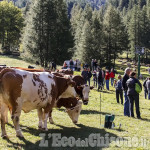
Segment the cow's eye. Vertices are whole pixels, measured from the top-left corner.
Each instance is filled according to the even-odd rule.
[[[80,111],[76,110],[76,114],[77,113]]]

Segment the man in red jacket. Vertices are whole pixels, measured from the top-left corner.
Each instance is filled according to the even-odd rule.
[[[111,69],[110,77],[111,79],[111,86],[113,86],[115,74],[114,71],[114,69]]]
[[[110,75],[108,70],[106,70],[105,78],[106,82],[106,87],[108,91],[109,89],[109,83]]]

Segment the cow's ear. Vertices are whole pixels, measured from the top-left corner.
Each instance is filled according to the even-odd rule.
[[[94,87],[95,86],[90,86],[91,91]]]
[[[82,90],[83,88],[83,86],[77,86],[77,89]]]

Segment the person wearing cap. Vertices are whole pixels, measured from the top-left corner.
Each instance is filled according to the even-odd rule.
[[[128,98],[130,103],[130,117],[134,117],[134,103],[135,103],[137,118],[140,119],[141,119],[141,117],[139,107],[139,93],[137,93],[135,89],[136,83],[138,83],[142,90],[142,86],[138,79],[136,78],[136,74],[135,72],[131,72],[130,74],[130,78],[128,79],[126,83],[128,88],[127,93]]]

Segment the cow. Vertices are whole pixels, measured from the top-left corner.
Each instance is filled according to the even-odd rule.
[[[76,83],[75,88],[75,90],[77,94],[82,100],[84,105],[87,105],[89,100],[89,95],[90,89],[91,91],[94,87],[93,86],[89,86],[85,84],[83,77],[79,75],[66,75],[62,73],[57,73],[53,72],[51,73],[57,76],[62,77],[70,76],[72,80]]]
[[[90,90],[94,88],[92,85],[91,87],[89,86],[84,84],[84,80],[83,77],[79,76],[80,75],[76,75],[74,76],[70,76],[75,83],[76,83],[75,87],[74,87],[78,97],[80,97],[82,100],[84,105],[87,105],[89,100],[89,94]],[[54,124],[54,122],[52,116],[52,109],[49,114],[49,120],[50,124]],[[61,77],[65,77],[69,75],[66,75],[58,73],[52,73],[55,75]],[[70,99],[71,98],[67,98],[66,101],[69,101]],[[57,103],[55,107],[57,108],[58,107]],[[75,102],[75,97],[74,100]]]
[[[72,79],[76,84],[75,86],[75,90],[77,94],[82,100],[84,105],[87,105],[89,100],[89,95],[90,89],[91,91],[94,87],[93,86],[89,86],[85,84],[84,85],[84,80],[82,76],[76,75],[77,76],[73,76]]]
[[[62,73],[69,75],[73,75],[73,70],[69,69],[60,69],[62,70],[58,70],[55,72]]]
[[[78,98],[74,97],[75,98],[69,97],[71,98],[61,98],[57,100],[59,101],[56,101],[55,108],[59,108],[64,107],[66,108],[66,111],[71,119],[71,120],[75,120],[73,122],[75,125],[78,121],[78,117],[81,111],[82,104],[82,100],[81,102]],[[52,124],[54,124],[54,122],[52,118],[52,109],[49,113],[49,122]],[[76,118],[74,117],[75,115],[73,114],[77,113]]]
[[[6,120],[5,118],[9,107],[12,111],[11,116],[16,132],[16,136],[20,137],[24,137],[20,129],[19,122],[21,111],[22,110],[26,113],[30,112],[32,110],[37,109],[38,111],[39,123],[39,127],[41,127],[45,130],[47,131],[47,121],[49,114],[49,113],[55,105],[57,100],[59,100],[59,105],[61,99],[63,100],[69,98],[74,98],[76,97],[76,93],[74,88],[75,84],[76,83],[69,78],[59,77],[54,75],[47,72],[30,72],[22,70],[17,69],[5,68],[7,69],[3,69],[0,73],[0,92],[2,96],[1,105],[1,124],[2,136],[3,138],[7,138],[7,136],[5,126]],[[78,117],[80,113],[82,104],[82,101],[78,101],[76,104],[75,108],[69,107],[65,107],[68,109],[67,113],[68,113],[73,122],[77,122]],[[64,105],[60,104],[59,107]]]

